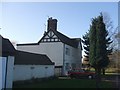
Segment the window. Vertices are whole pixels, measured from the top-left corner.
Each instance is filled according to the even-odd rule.
[[[30,67],[30,69],[34,69],[36,67]]]
[[[66,63],[65,68],[67,70],[69,70],[69,63]]]
[[[67,47],[65,51],[66,55],[70,55],[70,49],[68,48]]]
[[[46,70],[48,67],[45,67]]]

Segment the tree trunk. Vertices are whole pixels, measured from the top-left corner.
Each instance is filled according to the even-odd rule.
[[[103,75],[105,75],[105,68],[103,68],[102,71]]]
[[[101,69],[99,68],[95,68],[96,78],[96,88],[100,88],[101,76]]]

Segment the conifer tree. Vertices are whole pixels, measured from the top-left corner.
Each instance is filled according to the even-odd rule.
[[[85,36],[84,34],[83,36],[83,40],[82,40],[84,51],[86,55],[84,55],[84,60],[83,58],[84,62],[85,62],[87,63],[83,64],[87,69],[88,70],[90,70],[89,57],[89,45],[90,47],[89,40],[89,32],[86,32]]]
[[[83,41],[82,39],[83,47],[85,51],[84,51],[86,55],[84,56],[87,58],[89,58],[89,45],[90,47],[89,40],[89,31],[87,34],[87,31],[85,35],[83,35]]]
[[[96,75],[96,79],[97,83],[96,84],[98,88],[98,83],[100,82],[101,78],[101,70],[105,68],[109,63],[108,53],[109,55],[111,51],[109,50],[108,49],[109,44],[113,42],[111,41],[110,36],[108,39],[108,31],[106,30],[105,23],[103,21],[103,16],[101,12],[101,15],[96,18],[95,17],[92,21],[92,25],[90,27],[90,38],[89,36],[90,44],[90,56],[89,54],[90,58],[90,65],[95,68]]]
[[[96,62],[95,64],[96,60],[96,29],[97,19],[95,18],[96,19],[92,19],[92,25],[90,27],[90,38],[89,36],[90,44],[90,49],[89,60],[90,64],[94,69],[96,66]]]

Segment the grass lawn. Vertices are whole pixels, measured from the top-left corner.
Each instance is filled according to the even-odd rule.
[[[30,84],[16,86],[12,87],[14,88],[95,88],[95,80],[85,79],[57,79],[53,80],[50,80],[38,83]],[[103,88],[112,88],[113,87],[112,83],[108,82],[103,81],[105,82],[101,82],[100,87]]]

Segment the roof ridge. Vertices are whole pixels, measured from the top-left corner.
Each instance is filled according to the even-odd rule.
[[[66,35],[58,31],[52,30],[53,31],[57,32],[61,34],[70,39],[71,38]]]
[[[21,52],[26,53],[39,55],[44,56],[48,56],[45,54],[41,54],[30,52],[17,50],[17,52]]]
[[[77,48],[78,46],[78,41],[77,40],[73,40],[67,36],[58,31],[51,30],[59,37],[59,40],[60,38],[62,42],[73,47]]]
[[[40,44],[42,39],[51,31],[58,37],[61,41],[62,42],[65,44],[69,45],[75,48],[77,48],[79,43],[79,40],[74,40],[66,35],[56,30],[53,30],[52,29],[48,30],[45,34],[44,32],[44,36],[36,43],[32,43],[24,44],[17,44],[17,46],[28,45],[39,45]]]

